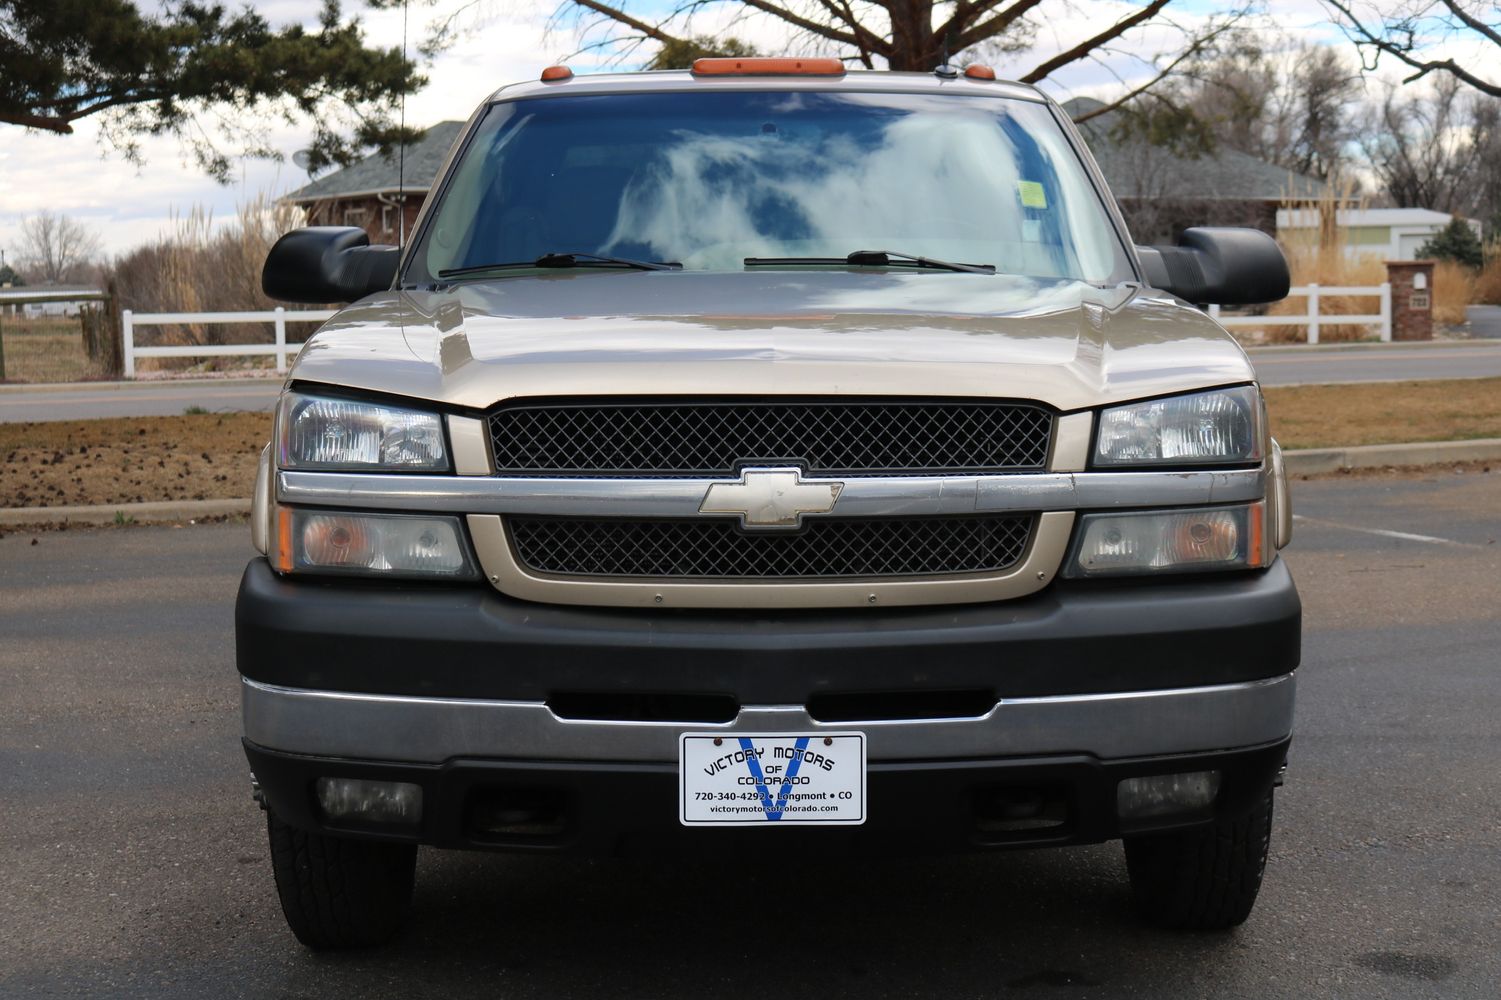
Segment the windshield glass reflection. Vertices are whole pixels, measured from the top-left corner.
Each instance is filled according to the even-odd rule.
[[[619,95],[540,100],[490,109],[415,257],[431,276],[441,269],[530,260],[548,253],[593,253],[682,264],[699,270],[740,270],[746,257],[844,257],[854,250],[884,250],[994,266],[1005,273],[1104,282],[1121,273],[1122,253],[1097,195],[1057,123],[1043,105],[1012,99],[863,94],[718,92]]]

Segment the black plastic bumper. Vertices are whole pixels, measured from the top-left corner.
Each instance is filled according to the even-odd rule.
[[[279,753],[245,742],[246,753],[269,807],[283,820],[299,827],[340,835],[415,842],[450,848],[605,855],[700,852],[766,848],[770,837],[778,850],[855,852],[961,851],[1094,843],[1132,833],[1194,826],[1247,811],[1272,786],[1286,757],[1288,741],[1262,747],[1222,752],[1104,761],[1086,755],[990,760],[870,763],[867,784],[867,823],[857,827],[767,829],[688,828],[678,823],[675,764],[596,764],[458,759],[439,765],[363,762]],[[313,783],[321,776],[412,782],[424,789],[421,824],[399,829],[328,823],[317,806]],[[1117,785],[1125,777],[1218,769],[1223,780],[1214,806],[1203,810],[1124,825],[1117,820]]]
[[[921,608],[759,613],[587,608],[521,602],[484,587],[409,586],[342,581],[286,580],[256,558],[244,573],[236,609],[237,658],[242,675],[267,684],[332,691],[541,701],[572,693],[724,694],[740,704],[803,704],[829,694],[975,691],[1010,697],[1137,691],[1233,683],[1288,674],[1299,662],[1301,603],[1282,560],[1260,573],[1117,583],[1061,581],[1030,597],[1001,603]]]

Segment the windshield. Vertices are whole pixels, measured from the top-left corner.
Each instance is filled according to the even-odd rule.
[[[686,270],[743,270],[747,258],[844,258],[854,251],[878,251],[989,265],[1004,273],[1107,283],[1127,274],[1122,247],[1078,157],[1044,105],[1011,98],[875,93],[723,90],[563,97],[498,103],[490,107],[419,238],[408,281],[434,282],[441,272],[490,264],[530,262],[551,254],[585,254],[682,264]]]

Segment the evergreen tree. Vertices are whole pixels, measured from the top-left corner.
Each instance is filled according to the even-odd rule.
[[[1463,218],[1456,216],[1446,226],[1418,249],[1417,258],[1455,261],[1473,269],[1479,269],[1484,263],[1483,247],[1479,238],[1470,224]]]
[[[324,0],[316,31],[298,24],[276,29],[249,7],[230,14],[223,6],[182,0],[145,4],[130,0],[0,0],[0,123],[70,135],[77,121],[98,116],[104,139],[133,162],[140,162],[140,137],[165,134],[177,137],[201,166],[222,182],[230,178],[231,155],[274,156],[266,123],[275,117],[294,123],[301,116],[313,124],[310,169],[349,161],[371,146],[387,151],[403,137],[392,116],[400,98],[425,82],[399,50],[368,47],[357,18],[345,20],[338,0]]]

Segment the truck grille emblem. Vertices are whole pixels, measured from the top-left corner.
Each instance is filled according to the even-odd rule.
[[[699,508],[702,514],[739,514],[743,526],[749,528],[797,528],[805,514],[822,514],[831,511],[843,487],[842,483],[825,481],[803,482],[798,468],[749,468],[742,471],[740,482],[733,483],[714,483],[708,490]]]

